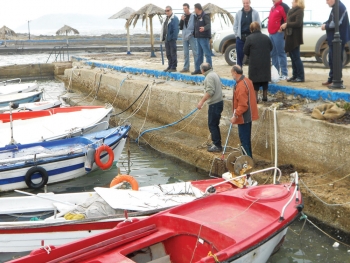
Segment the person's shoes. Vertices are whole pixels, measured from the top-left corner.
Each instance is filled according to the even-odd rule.
[[[199,71],[195,71],[190,73],[192,74],[190,75],[198,75],[202,73]]]
[[[163,71],[166,72],[167,72],[171,69],[168,68]]]
[[[267,102],[267,98],[262,98],[263,103],[264,102]]]
[[[305,80],[303,79],[297,78],[291,81],[292,82],[305,82]]]
[[[324,86],[328,86],[332,85],[332,82],[327,81],[321,84]]]
[[[222,151],[222,147],[218,147],[214,145],[211,146],[211,147],[206,150],[209,152],[221,152]]]
[[[177,70],[175,69],[169,69],[168,72],[177,72]]]
[[[182,73],[184,73],[191,72],[187,69],[183,69],[179,72]]]
[[[289,78],[287,76],[283,75],[281,75],[279,79],[282,80],[287,80]]]
[[[297,78],[293,77],[289,77],[291,78],[287,78],[287,82],[292,82]]]

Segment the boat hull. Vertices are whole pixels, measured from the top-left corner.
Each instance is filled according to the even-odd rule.
[[[68,154],[51,158],[44,159],[43,161],[39,161],[33,162],[33,159],[29,159],[24,162],[22,161],[17,165],[9,166],[8,163],[13,159],[6,159],[6,160],[0,170],[0,192],[8,191],[17,189],[28,188],[28,187],[25,181],[25,176],[29,169],[35,166],[39,166],[45,169],[48,175],[48,180],[47,184],[50,184],[76,178],[87,174],[85,167],[85,162],[86,158],[85,154],[82,150],[80,153]],[[121,154],[125,144],[127,135],[129,128],[123,130],[124,134],[119,135],[114,139],[108,144],[112,149],[114,153],[114,161],[118,160]],[[109,157],[105,152],[101,157],[102,162],[107,162]],[[94,163],[91,170],[95,170],[99,167]],[[39,183],[42,179],[38,179],[35,183]],[[45,143],[43,145],[49,144],[49,142]]]
[[[5,107],[9,106],[10,101],[11,102],[20,104],[34,102],[40,101],[42,97],[43,93],[41,90],[40,92],[36,92],[20,93],[15,94],[7,95],[0,96],[0,107]]]
[[[37,89],[38,88],[38,84],[36,83],[19,83],[17,84],[11,84],[3,86],[0,86],[0,95],[6,95],[20,93],[25,93],[33,91]]]

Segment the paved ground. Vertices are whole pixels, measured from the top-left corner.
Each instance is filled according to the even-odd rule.
[[[131,55],[127,55],[123,53],[93,54],[86,56],[87,58],[121,66],[129,66],[143,68],[162,70],[166,68],[166,65],[162,65],[161,56],[160,52],[156,52],[157,57],[151,58],[149,52],[138,53],[135,52]],[[280,81],[278,84],[289,86],[319,90],[330,90],[326,87],[322,86],[321,83],[327,81],[329,69],[326,69],[321,63],[317,63],[315,59],[307,58],[303,58],[305,70],[305,83],[292,83],[284,81]],[[226,62],[223,55],[217,53],[213,58],[213,62],[214,70],[223,78],[232,78],[230,71],[231,67]],[[349,65],[343,69],[343,78],[345,89],[336,91],[346,92],[350,92],[350,65]],[[181,50],[178,54],[178,70],[182,70],[183,60],[183,53]],[[291,63],[288,59],[289,73],[291,77]],[[244,66],[244,71],[247,75],[248,70],[248,66]],[[191,59],[191,70],[194,70],[193,65],[193,59]]]

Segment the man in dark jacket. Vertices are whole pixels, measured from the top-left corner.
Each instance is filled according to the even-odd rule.
[[[333,41],[335,32],[334,17],[335,0],[326,0],[327,4],[332,8],[329,18],[322,26],[322,30],[326,30],[328,46],[329,46],[329,66],[330,68],[328,80],[321,85],[331,87],[333,80]],[[346,8],[344,4],[339,0],[339,29],[340,37],[342,42],[341,45],[341,55],[342,61],[347,58],[343,58],[343,54],[345,45],[350,39],[350,30],[348,13]],[[341,76],[342,78],[342,73]]]
[[[268,82],[271,81],[271,64],[270,53],[273,47],[270,38],[261,32],[260,24],[257,22],[253,22],[250,26],[251,33],[246,39],[244,47],[244,54],[249,56],[249,78],[253,83],[256,96],[256,100],[258,101],[258,92],[261,86],[263,89],[263,101],[267,101]]]
[[[197,3],[194,7],[195,7],[195,11],[196,15],[195,17],[194,36],[197,41],[197,59],[195,63],[196,64],[195,68],[198,69],[203,62],[203,55],[205,55],[207,64],[208,62],[212,68],[212,62],[210,46],[211,32],[211,24],[210,15],[205,13],[202,8],[201,4]],[[201,74],[201,71],[196,70],[190,74],[192,75]]]
[[[170,72],[176,72],[177,64],[177,47],[176,42],[178,37],[179,29],[179,19],[173,14],[172,9],[169,5],[165,9],[166,15],[166,19],[162,26],[161,36],[161,40],[165,42],[166,54],[168,61],[168,67],[163,71]]]

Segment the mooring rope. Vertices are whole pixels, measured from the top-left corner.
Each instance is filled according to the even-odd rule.
[[[190,113],[183,117],[179,120],[169,124],[162,126],[154,128],[149,129],[144,131],[140,134],[136,140],[137,143],[141,137],[146,133],[153,131],[155,131],[169,127],[173,126],[177,124],[186,119],[196,112],[199,109],[195,108],[197,109],[192,110]]]
[[[150,85],[146,85],[146,86],[139,96],[138,96],[134,102],[124,110],[118,113],[111,115],[111,117],[117,116],[125,112],[131,108],[141,97],[146,90],[149,86]]]

